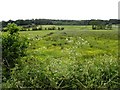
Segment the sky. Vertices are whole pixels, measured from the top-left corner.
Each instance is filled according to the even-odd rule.
[[[112,19],[117,19],[118,17],[118,4],[119,0],[0,0],[0,21],[4,20],[6,21],[12,19],[10,20],[25,19],[57,19],[74,20],[80,20],[101,19],[105,20]]]

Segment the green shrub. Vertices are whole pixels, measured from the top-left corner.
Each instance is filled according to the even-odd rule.
[[[38,30],[42,30],[43,29],[41,25],[39,28],[38,26]]]
[[[64,30],[64,27],[58,27],[58,30]]]
[[[3,28],[2,30],[3,32],[7,32],[7,28]]]
[[[112,24],[110,23],[106,26],[108,27],[106,28],[111,30],[112,28]]]
[[[17,25],[13,23],[14,24],[8,24],[7,26],[8,34],[4,36],[3,34],[2,39],[2,54],[3,68],[3,76],[6,75],[4,76],[8,76],[9,73],[10,76],[10,69],[14,67],[16,63],[18,63],[17,59],[25,55],[25,51],[28,46],[28,42],[27,38],[23,37],[20,37],[18,32],[20,29]],[[8,72],[8,75],[7,73],[5,72]]]
[[[64,27],[62,27],[61,30],[64,30]]]

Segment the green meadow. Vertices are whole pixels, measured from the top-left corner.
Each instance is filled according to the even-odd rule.
[[[3,88],[34,88],[53,89],[74,89],[95,88],[105,88],[107,89],[118,88],[120,84],[118,81],[119,80],[118,69],[119,69],[118,62],[118,31],[117,26],[113,26],[113,30],[92,30],[92,26],[86,25],[88,26],[82,26],[62,25],[64,26],[56,25],[52,25],[53,26],[58,27],[64,27],[64,30],[51,30],[29,31],[20,31],[20,36],[24,36],[28,38],[29,42],[29,45],[26,52],[27,54],[26,56],[19,58],[20,64],[16,64],[16,65],[11,71],[11,76],[9,79],[3,78]],[[43,28],[51,26],[51,25],[42,25]],[[3,31],[3,35],[7,34]]]

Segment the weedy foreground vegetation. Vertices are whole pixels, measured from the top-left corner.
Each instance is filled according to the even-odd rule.
[[[21,58],[13,59],[16,61],[14,67],[10,68],[9,73],[10,71],[10,75],[9,77],[3,76],[3,88],[32,88],[53,89],[74,89],[95,88],[108,88],[106,89],[118,88],[120,84],[118,81],[119,81],[118,69],[119,69],[118,62],[118,33],[117,28],[113,28],[112,30],[91,30],[91,26],[64,26],[64,30],[61,31],[57,30],[53,30],[47,31],[49,30],[35,31],[20,31],[19,34],[22,38],[24,36],[28,38],[26,39],[22,40],[26,42],[26,40],[30,42],[27,44],[23,43],[22,45],[27,47],[25,55],[20,57]],[[7,33],[3,32],[3,35],[7,35]],[[4,69],[2,73],[5,73]],[[23,46],[22,49],[24,49]]]

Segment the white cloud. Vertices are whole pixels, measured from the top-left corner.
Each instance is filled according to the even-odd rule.
[[[4,20],[15,19],[13,20],[20,19],[25,19],[40,18],[57,19],[79,19],[77,20],[84,19],[108,19],[113,18],[117,19],[118,17],[118,1],[120,0],[0,0],[0,20]]]

